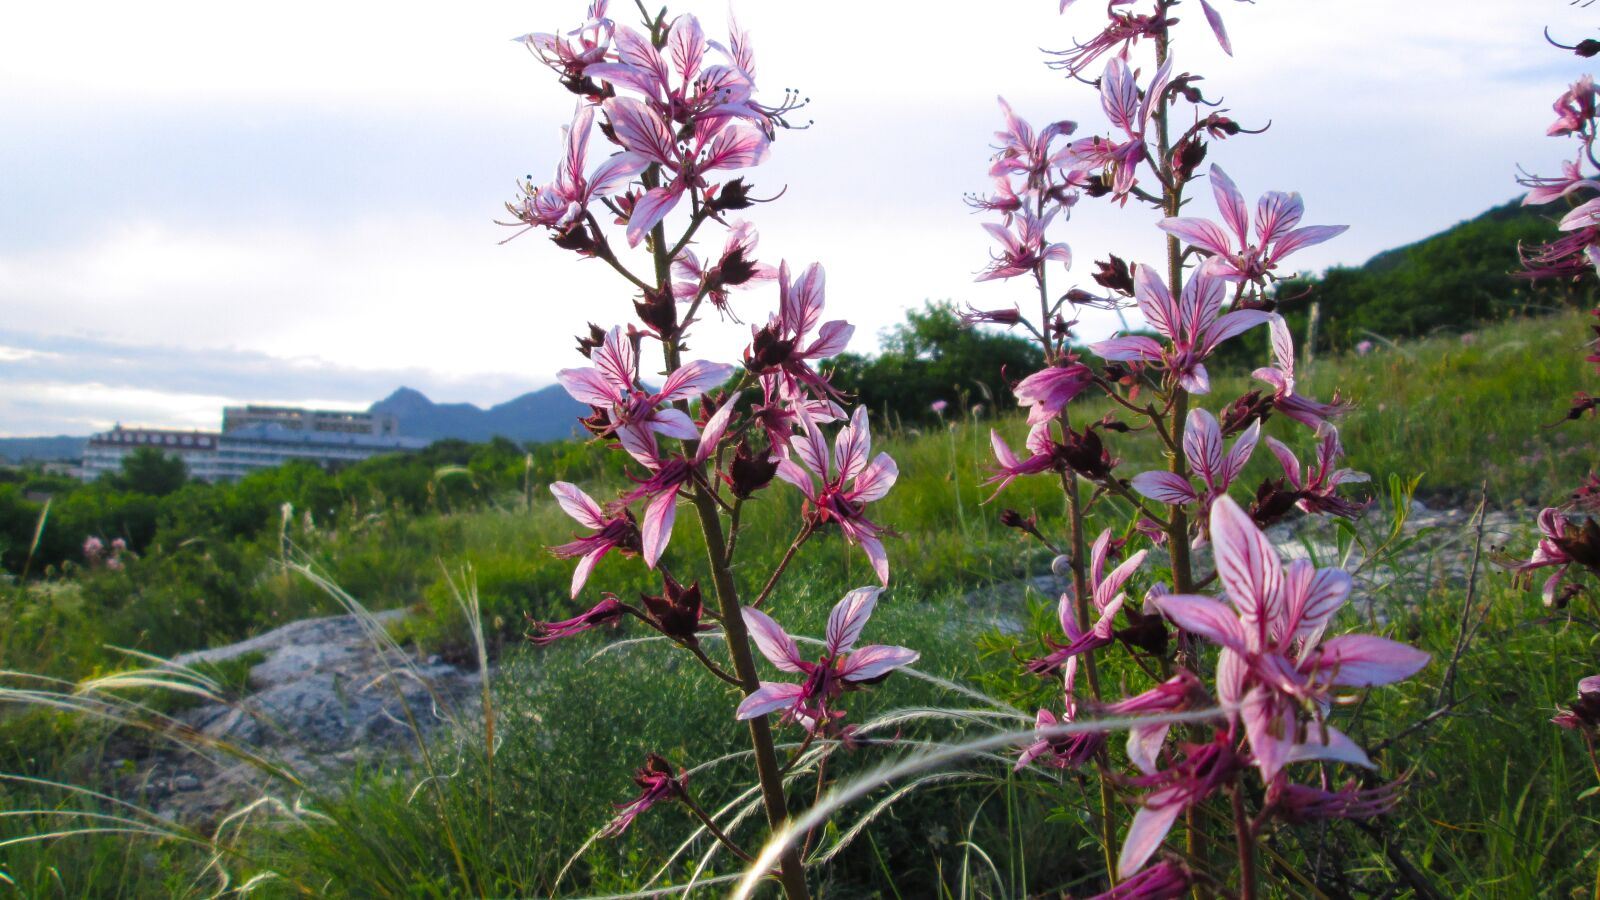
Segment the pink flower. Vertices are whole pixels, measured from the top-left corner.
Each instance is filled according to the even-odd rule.
[[[652,753],[647,756],[646,765],[637,771],[633,780],[642,790],[641,796],[625,804],[615,804],[622,813],[600,833],[602,837],[615,837],[621,835],[631,824],[636,817],[660,801],[684,798],[688,778],[686,772],[680,768],[675,776],[669,762],[659,755]]]
[[[1068,148],[1062,160],[1063,164],[1074,169],[1105,169],[1112,173],[1112,194],[1124,199],[1136,183],[1136,168],[1147,156],[1146,132],[1153,114],[1164,99],[1170,74],[1170,63],[1161,65],[1142,95],[1126,60],[1119,56],[1110,60],[1100,80],[1102,107],[1113,126],[1123,134],[1121,139],[1102,138],[1097,136],[1074,141]]]
[[[735,224],[729,232],[723,251],[710,268],[705,267],[691,250],[685,249],[673,262],[673,273],[680,280],[673,285],[676,299],[689,300],[704,295],[719,309],[726,311],[729,289],[736,287],[747,288],[777,278],[777,269],[768,264],[758,262],[754,257],[759,235],[750,223],[742,221]]]
[[[1218,733],[1210,743],[1185,746],[1185,757],[1171,768],[1130,779],[1128,784],[1151,789],[1143,798],[1127,830],[1118,863],[1118,877],[1132,878],[1159,847],[1176,820],[1185,810],[1203,800],[1221,786],[1231,781],[1243,762],[1233,749],[1232,742],[1225,734]]]
[[[948,402],[941,399],[930,404],[930,409],[937,415],[942,416],[945,411],[948,407]]]
[[[1563,175],[1559,177],[1543,177],[1524,175],[1517,179],[1520,184],[1530,189],[1523,199],[1523,205],[1542,205],[1564,197],[1575,191],[1583,189],[1600,190],[1600,183],[1584,177],[1581,167],[1581,161],[1564,161],[1562,165]]]
[[[869,586],[849,591],[831,611],[826,628],[824,653],[815,663],[802,657],[794,640],[769,615],[748,606],[741,611],[745,623],[759,651],[780,671],[807,675],[804,683],[764,682],[739,705],[735,718],[745,720],[783,710],[782,721],[795,721],[810,729],[820,729],[844,714],[830,707],[843,691],[885,679],[894,669],[909,665],[919,659],[919,653],[899,646],[873,645],[853,649],[883,589]]]
[[[545,33],[531,33],[515,39],[526,45],[533,54],[561,77],[563,85],[573,92],[597,97],[601,92],[598,85],[584,79],[583,74],[586,67],[602,61],[608,53],[615,28],[614,23],[606,17],[608,0],[594,0],[589,7],[587,21],[580,27],[564,35]]]
[[[101,539],[95,536],[91,536],[85,540],[82,551],[83,555],[88,562],[93,563],[98,562],[104,554],[105,548]]]
[[[1142,693],[1108,705],[1105,709],[1106,715],[1121,716],[1152,714],[1159,718],[1160,714],[1187,710],[1208,700],[1199,679],[1187,670],[1179,669],[1177,675]],[[1131,727],[1126,749],[1131,764],[1147,775],[1157,771],[1157,759],[1171,727],[1171,722],[1158,721]],[[1145,605],[1148,610],[1157,609],[1156,599],[1167,593],[1164,586],[1158,585],[1146,595]]]
[[[1373,342],[1369,340],[1362,340],[1355,345],[1355,350],[1358,356],[1364,356],[1369,354],[1374,348]]]
[[[580,100],[571,125],[565,129],[566,152],[558,167],[554,181],[538,188],[525,189],[523,201],[515,204],[508,204],[508,208],[527,228],[544,227],[563,235],[582,227],[581,220],[594,198],[615,195],[633,178],[647,167],[650,161],[638,153],[624,152],[610,156],[590,173],[585,175],[588,141],[592,130],[594,107]]]
[[[551,549],[552,553],[561,558],[581,557],[572,579],[571,594],[574,598],[578,595],[592,570],[607,553],[616,550],[628,556],[637,554],[640,549],[640,534],[631,514],[625,509],[617,515],[608,516],[591,497],[575,485],[563,481],[550,484],[550,490],[566,513],[594,533]]]
[[[1316,463],[1302,470],[1298,459],[1287,446],[1271,437],[1266,439],[1270,450],[1278,460],[1290,485],[1299,495],[1296,505],[1303,511],[1312,514],[1325,513],[1351,519],[1358,517],[1364,506],[1338,496],[1337,488],[1342,484],[1370,481],[1370,475],[1347,468],[1334,468],[1335,464],[1344,454],[1335,428],[1325,422],[1318,431],[1319,440]]]
[[[843,319],[821,322],[825,301],[825,270],[817,263],[810,264],[791,284],[788,266],[784,261],[778,269],[779,309],[762,328],[752,327],[752,341],[744,354],[744,364],[749,371],[774,378],[777,398],[785,400],[798,399],[808,390],[819,401],[829,403],[838,393],[811,367],[810,362],[836,355],[846,349],[855,327]]]
[[[635,459],[652,467],[659,456],[654,435],[658,434],[683,440],[695,440],[700,436],[688,414],[670,405],[681,400],[692,400],[727,380],[734,370],[733,366],[698,360],[687,363],[669,375],[661,389],[653,392],[642,386],[638,378],[637,348],[619,327],[613,327],[601,345],[592,351],[591,358],[596,366],[561,370],[556,378],[572,397],[580,402],[606,410],[612,432]]]
[[[1070,363],[1065,365],[1052,366],[1029,375],[1012,388],[1018,405],[1030,408],[1027,419],[1029,426],[1036,426],[1053,421],[1070,401],[1092,382],[1093,374],[1087,367],[1079,363]]]
[[[1571,730],[1587,731],[1591,734],[1600,734],[1600,674],[1583,678],[1578,684],[1579,699],[1570,710],[1563,711],[1552,719],[1552,723]]]
[[[1026,274],[1037,274],[1048,261],[1058,261],[1070,268],[1071,254],[1067,245],[1062,243],[1047,243],[1045,232],[1059,209],[1052,209],[1040,218],[1023,209],[1015,212],[1010,219],[1009,226],[985,222],[983,226],[1001,245],[1001,252],[992,256],[991,263],[975,280],[980,282],[997,279],[1006,279]]]
[[[1303,203],[1298,193],[1268,192],[1259,198],[1255,221],[1255,243],[1251,243],[1249,217],[1242,194],[1221,168],[1213,164],[1210,173],[1215,198],[1227,229],[1208,219],[1168,217],[1157,227],[1214,256],[1215,274],[1230,282],[1254,281],[1264,283],[1273,273],[1279,261],[1300,249],[1324,242],[1346,231],[1349,226],[1311,226],[1296,228],[1303,214]]]
[[[1336,393],[1332,403],[1318,402],[1295,392],[1295,355],[1292,337],[1285,320],[1277,314],[1271,314],[1269,323],[1273,365],[1256,369],[1252,376],[1271,385],[1275,391],[1271,400],[1273,408],[1286,417],[1312,428],[1320,428],[1326,420],[1343,415],[1349,409],[1348,404],[1341,402]]]
[[[1048,421],[1032,426],[1026,441],[1026,447],[1030,455],[1026,460],[1020,460],[996,431],[991,428],[991,444],[997,463],[994,473],[984,484],[998,483],[996,490],[984,503],[990,502],[1013,481],[1018,477],[1046,472],[1055,468],[1054,445],[1050,437]]]
[[[1281,777],[1269,788],[1266,805],[1279,816],[1292,824],[1301,824],[1335,818],[1364,819],[1389,813],[1398,804],[1404,781],[1398,780],[1372,789],[1360,789],[1353,778],[1335,792],[1289,782]]]
[[[544,645],[585,632],[599,626],[615,623],[628,614],[627,609],[614,595],[606,594],[600,603],[576,617],[556,622],[534,622],[528,638],[534,645]]]
[[[735,408],[734,402],[729,400],[711,417],[699,439],[693,458],[676,457],[664,458],[655,455],[654,441],[650,441],[647,450],[634,455],[652,471],[652,475],[623,497],[622,503],[629,504],[642,497],[650,498],[640,531],[642,553],[648,566],[654,568],[669,541],[675,520],[676,503],[680,491],[697,478],[698,469],[714,455],[721,443]]]
[[[1209,393],[1209,377],[1203,363],[1221,343],[1267,321],[1270,315],[1259,310],[1235,310],[1219,316],[1226,291],[1226,282],[1206,264],[1193,274],[1184,285],[1180,303],[1174,303],[1157,269],[1140,264],[1135,271],[1135,295],[1140,309],[1151,326],[1171,343],[1168,347],[1149,337],[1137,336],[1115,338],[1090,345],[1090,350],[1101,358],[1114,361],[1140,361],[1164,365],[1184,389],[1197,394]]]
[[[777,476],[802,490],[810,506],[807,513],[816,524],[836,522],[848,541],[860,546],[883,584],[888,585],[888,560],[880,539],[883,529],[864,515],[866,505],[885,496],[896,480],[898,472],[895,462],[884,452],[869,461],[871,439],[865,407],[857,407],[849,424],[837,433],[832,460],[826,442],[816,424],[806,415],[799,418],[805,432],[791,438],[789,445],[793,457],[778,461]],[[796,457],[804,467],[795,463]]]
[[[1172,504],[1201,503],[1203,512],[1207,511],[1213,499],[1225,493],[1244,469],[1258,441],[1261,421],[1254,421],[1236,440],[1232,448],[1224,455],[1221,427],[1215,417],[1203,409],[1195,408],[1189,412],[1184,433],[1183,448],[1190,467],[1204,482],[1206,489],[1203,493],[1196,493],[1189,479],[1166,471],[1149,471],[1138,474],[1131,481],[1131,486],[1142,495],[1162,503]]]
[[[667,40],[667,59],[643,36],[625,26],[615,31],[616,62],[599,62],[585,67],[584,75],[639,94],[643,99],[612,97],[602,102],[617,143],[662,167],[671,180],[646,191],[634,205],[628,218],[627,239],[634,246],[677,205],[687,190],[706,187],[705,173],[749,167],[763,163],[769,154],[771,125],[783,110],[765,109],[753,100],[754,79],[744,66],[751,66],[747,38],[736,32],[733,55],[724,50],[734,65],[704,64],[707,49],[722,49],[706,39],[696,17],[685,14],[672,21]]]
[[[1560,509],[1552,507],[1541,511],[1537,518],[1541,537],[1532,556],[1527,562],[1517,565],[1513,570],[1517,578],[1524,581],[1531,580],[1531,573],[1541,568],[1556,567],[1543,586],[1542,594],[1544,605],[1553,607],[1556,603],[1556,591],[1573,560],[1566,547],[1568,536],[1568,521]]]
[[[1126,600],[1122,588],[1146,557],[1147,551],[1141,550],[1133,554],[1107,575],[1105,571],[1112,535],[1110,529],[1105,529],[1092,545],[1089,577],[1092,605],[1099,617],[1088,630],[1080,629],[1076,617],[1076,605],[1070,593],[1063,594],[1058,601],[1058,619],[1068,640],[1065,645],[1046,640],[1053,652],[1042,658],[1030,661],[1027,665],[1028,670],[1037,674],[1053,672],[1066,661],[1080,654],[1112,643],[1115,618]]]
[[[1547,136],[1560,136],[1572,134],[1585,135],[1589,124],[1596,116],[1596,90],[1592,76],[1585,75],[1575,82],[1554,102],[1553,107],[1558,116],[1556,120],[1547,130]]]
[[[1091,900],[1175,900],[1186,895],[1194,877],[1180,862],[1164,861],[1133,874],[1106,892],[1094,896]]]
[[[1241,715],[1254,760],[1268,784],[1286,764],[1304,760],[1328,760],[1371,766],[1361,748],[1324,719],[1335,688],[1378,686],[1407,678],[1427,664],[1430,655],[1403,644],[1371,635],[1346,635],[1324,639],[1324,632],[1352,589],[1350,575],[1339,569],[1316,569],[1309,560],[1297,559],[1286,568],[1273,545],[1232,498],[1222,496],[1212,506],[1210,525],[1218,576],[1232,607],[1206,596],[1164,595],[1154,602],[1161,612],[1183,629],[1222,646],[1216,673],[1219,698],[1225,705],[1242,705]]]
[[[998,101],[1005,119],[1005,127],[995,133],[998,142],[996,158],[988,173],[996,179],[1002,197],[1016,198],[1006,177],[1016,174],[1023,175],[1027,186],[1033,189],[1042,189],[1049,179],[1051,172],[1061,166],[1066,150],[1052,152],[1051,145],[1056,139],[1071,134],[1075,129],[1075,124],[1068,121],[1053,122],[1036,133],[1031,125],[1016,114],[1002,96]],[[1002,212],[1016,212],[1016,207]]]
[[[1073,691],[1073,685],[1077,662],[1074,658],[1067,661],[1064,677],[1064,714],[1058,719],[1050,709],[1040,709],[1036,715],[1036,740],[1023,749],[1013,771],[1019,771],[1036,761],[1043,759],[1042,765],[1060,769],[1077,769],[1090,762],[1104,750],[1107,735],[1103,732],[1084,732],[1069,734],[1053,733],[1053,729],[1074,722],[1079,714]]]

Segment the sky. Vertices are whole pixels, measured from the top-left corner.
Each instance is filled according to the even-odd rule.
[[[407,384],[438,400],[493,404],[552,383],[557,369],[580,364],[571,335],[630,316],[629,292],[602,263],[581,260],[531,233],[501,244],[513,231],[495,224],[520,177],[551,178],[574,101],[513,37],[577,26],[584,0],[428,4],[397,2],[188,2],[0,4],[0,436],[88,433],[114,424],[216,428],[222,404],[249,401],[360,408]],[[813,127],[779,134],[770,162],[748,174],[760,194],[787,193],[748,214],[760,229],[763,260],[826,266],[829,311],[858,325],[852,350],[871,353],[881,332],[930,298],[994,309],[1029,297],[1026,283],[973,283],[991,248],[962,195],[982,191],[1002,94],[1030,121],[1078,120],[1081,134],[1105,128],[1096,93],[1045,68],[1041,52],[1095,32],[1105,7],[1087,0],[1058,15],[1055,0],[994,0],[981,4],[735,1],[735,11],[754,39],[760,94],[801,91]],[[1572,144],[1544,137],[1553,100],[1587,63],[1543,44],[1543,27],[1574,42],[1600,25],[1600,13],[1558,0],[1268,0],[1219,3],[1237,55],[1225,57],[1195,11],[1179,27],[1176,67],[1206,75],[1205,87],[1242,123],[1272,127],[1210,148],[1249,198],[1271,188],[1302,192],[1309,224],[1350,224],[1346,235],[1293,258],[1306,271],[1352,263],[1436,232],[1517,195],[1516,165],[1553,172]],[[1093,260],[1113,251],[1136,261],[1162,252],[1153,213],[1086,200],[1052,236],[1071,245],[1076,263],[1056,284],[1088,283]],[[750,332],[712,317],[693,345],[709,358],[733,358]],[[672,11],[696,13],[713,36],[725,34],[726,3],[687,0]],[[777,301],[773,288],[736,295],[742,319],[761,321]],[[1087,317],[1082,328],[1090,338],[1110,333],[1115,319]],[[614,3],[613,17],[632,25],[632,5]],[[1193,214],[1215,214],[1205,197]]]

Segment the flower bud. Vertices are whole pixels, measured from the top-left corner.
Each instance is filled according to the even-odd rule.
[[[1092,276],[1097,283],[1106,288],[1127,295],[1132,295],[1134,291],[1134,284],[1129,263],[1112,253],[1107,260],[1094,262],[1098,270]]]
[[[769,485],[777,471],[777,462],[769,458],[768,454],[754,452],[747,441],[741,441],[724,479],[730,486],[735,496],[741,499],[747,499],[757,491]]]
[[[640,321],[647,326],[658,335],[667,336],[676,332],[678,326],[676,301],[670,290],[660,291],[647,291],[642,300],[634,301],[634,306]]]

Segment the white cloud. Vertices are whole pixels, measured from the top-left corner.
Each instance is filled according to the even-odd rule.
[[[548,383],[558,367],[574,364],[570,334],[626,315],[628,295],[600,262],[579,262],[533,233],[498,247],[509,232],[490,224],[517,175],[551,172],[571,102],[509,37],[578,23],[585,3],[291,3],[11,4],[0,9],[0,166],[7,168],[7,222],[0,222],[0,298],[9,328],[37,336],[97,337],[99,349],[80,356],[85,391],[71,395],[66,382],[7,383],[104,421],[127,410],[182,418],[219,396],[274,395],[274,371],[343,379],[351,369],[371,374],[358,389],[381,397],[376,378],[413,376],[482,403]],[[951,8],[819,0],[804,7],[747,0],[735,5],[754,37],[764,89],[793,85],[812,98],[816,128],[782,135],[771,164],[751,174],[760,193],[789,188],[781,202],[749,211],[763,231],[763,253],[828,266],[830,312],[858,323],[857,350],[923,299],[951,298],[989,308],[1030,299],[1025,285],[973,285],[990,247],[960,195],[980,190],[1000,93],[1036,122],[1073,117],[1088,131],[1102,124],[1094,92],[1044,68],[1037,50],[1089,31],[1102,7],[1084,2],[1058,17],[1053,0],[1013,0]],[[1548,168],[1571,147],[1542,137],[1550,100],[1583,64],[1542,45],[1541,28],[1583,33],[1592,18],[1561,3],[1351,0],[1337,4],[1273,1],[1223,6],[1238,58],[1224,58],[1201,23],[1190,21],[1178,58],[1246,124],[1274,122],[1266,136],[1236,138],[1211,150],[1249,194],[1276,187],[1305,193],[1310,223],[1351,223],[1349,235],[1294,259],[1308,268],[1351,262],[1441,229],[1515,194],[1514,165]],[[116,343],[271,359],[271,364],[214,369],[230,388],[164,387],[161,400],[91,385],[156,374],[116,362]],[[1085,202],[1061,233],[1078,261],[1060,288],[1088,278],[1091,260],[1113,250],[1135,259],[1159,252],[1150,214]],[[727,324],[694,341],[696,353],[729,357],[748,331]],[[773,303],[770,288],[736,300],[742,319],[759,322]],[[690,3],[716,33],[724,4]],[[0,409],[0,430],[20,431],[15,405]],[[1085,324],[1091,334],[1113,327],[1103,315]],[[1202,189],[1193,211],[1212,213]]]

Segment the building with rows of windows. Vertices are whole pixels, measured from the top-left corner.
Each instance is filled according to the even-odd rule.
[[[400,437],[397,419],[390,415],[281,407],[249,406],[225,408],[222,432],[186,431],[121,427],[93,435],[86,445],[81,477],[88,482],[121,469],[123,458],[147,446],[184,461],[191,477],[207,481],[234,481],[255,470],[274,467],[295,459],[334,469],[383,454],[416,451],[429,445],[428,439]]]

